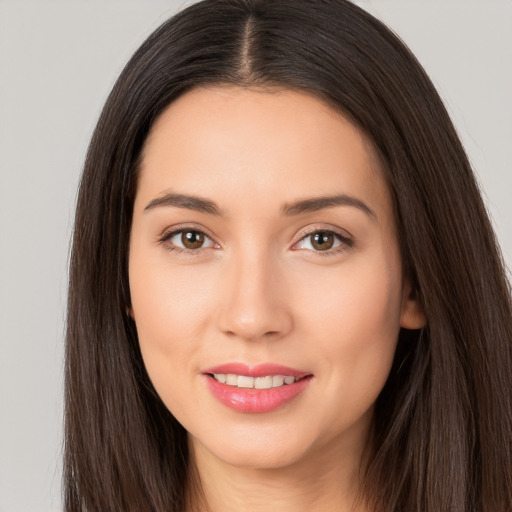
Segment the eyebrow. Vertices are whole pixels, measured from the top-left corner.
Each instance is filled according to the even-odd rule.
[[[152,200],[145,208],[144,212],[161,206],[174,207],[188,209],[212,215],[221,216],[222,212],[221,210],[213,201],[195,196],[175,193],[170,193]]]
[[[325,209],[340,206],[347,206],[354,207],[362,211],[370,217],[376,220],[376,215],[372,209],[365,203],[359,199],[345,194],[338,194],[338,195],[304,199],[283,206],[282,213],[286,216],[292,216],[319,211]],[[193,210],[199,212],[217,216],[222,216],[223,212],[217,204],[210,200],[196,196],[176,193],[169,193],[165,195],[154,199],[145,207],[144,211],[148,211],[158,207],[174,207]]]
[[[345,194],[338,194],[338,195],[323,197],[313,198],[301,200],[284,206],[283,211],[284,215],[291,216],[314,212],[324,209],[339,206],[347,206],[354,207],[362,211],[370,217],[376,219],[377,217],[373,210],[365,203],[361,200]]]

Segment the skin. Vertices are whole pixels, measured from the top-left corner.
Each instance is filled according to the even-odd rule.
[[[389,374],[400,326],[419,329],[424,323],[423,313],[403,274],[389,190],[372,146],[350,122],[314,97],[296,91],[245,89],[227,86],[194,89],[173,102],[156,121],[145,144],[134,209],[129,258],[129,273],[132,308],[146,370],[162,400],[188,432],[195,482],[201,482],[202,498],[190,497],[189,509],[221,511],[259,510],[296,511],[365,510],[355,503],[359,471],[371,424],[374,403]],[[205,384],[204,369],[229,362],[276,363],[306,371],[313,376],[304,392],[275,411],[253,414],[234,411],[218,401]],[[283,215],[283,208],[300,200],[344,194],[364,203],[372,213],[353,205],[338,205],[292,215]],[[213,201],[221,211],[219,216],[189,208],[153,203],[170,193],[193,195]],[[170,232],[182,229],[206,232],[205,244],[196,249],[180,250],[181,232],[162,240]],[[331,230],[340,234],[327,239],[334,244],[329,250],[312,245],[311,233]]]

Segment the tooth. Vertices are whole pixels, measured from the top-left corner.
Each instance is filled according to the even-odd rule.
[[[254,377],[239,375],[238,378],[237,386],[240,388],[253,388],[254,386]]]
[[[226,377],[226,384],[234,386],[236,386],[238,382],[238,376],[234,374],[227,374]]]
[[[270,375],[256,378],[248,376],[232,374],[223,374],[219,373],[217,374],[213,374],[214,379],[221,383],[241,388],[245,388],[249,389],[253,388],[258,389],[267,389],[280,387],[285,384],[288,385],[293,384],[297,380],[294,376],[273,375],[275,376]]]
[[[272,387],[279,387],[283,385],[284,383],[284,377],[280,375],[276,375],[272,377]]]
[[[254,379],[254,388],[259,389],[268,389],[272,387],[273,385],[273,380],[272,376],[267,376],[263,377],[258,377]]]

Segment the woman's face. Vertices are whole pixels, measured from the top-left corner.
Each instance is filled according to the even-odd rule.
[[[360,453],[367,437],[373,405],[390,371],[400,325],[415,328],[422,323],[421,313],[403,276],[390,194],[377,158],[357,128],[313,96],[286,90],[267,91],[232,87],[197,88],[173,102],[157,120],[145,145],[134,209],[129,258],[129,275],[133,317],[137,327],[143,359],[153,385],[167,407],[188,432],[195,452],[237,466],[270,468],[347,453]]]

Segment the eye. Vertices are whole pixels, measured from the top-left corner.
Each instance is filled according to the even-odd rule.
[[[182,229],[170,232],[163,237],[161,241],[169,245],[169,249],[173,249],[189,251],[193,251],[204,248],[217,246],[212,239],[203,232],[195,229]]]
[[[306,235],[298,242],[294,245],[293,249],[303,249],[318,252],[326,252],[330,251],[330,253],[337,252],[353,245],[352,240],[336,232],[328,230],[317,230]]]

